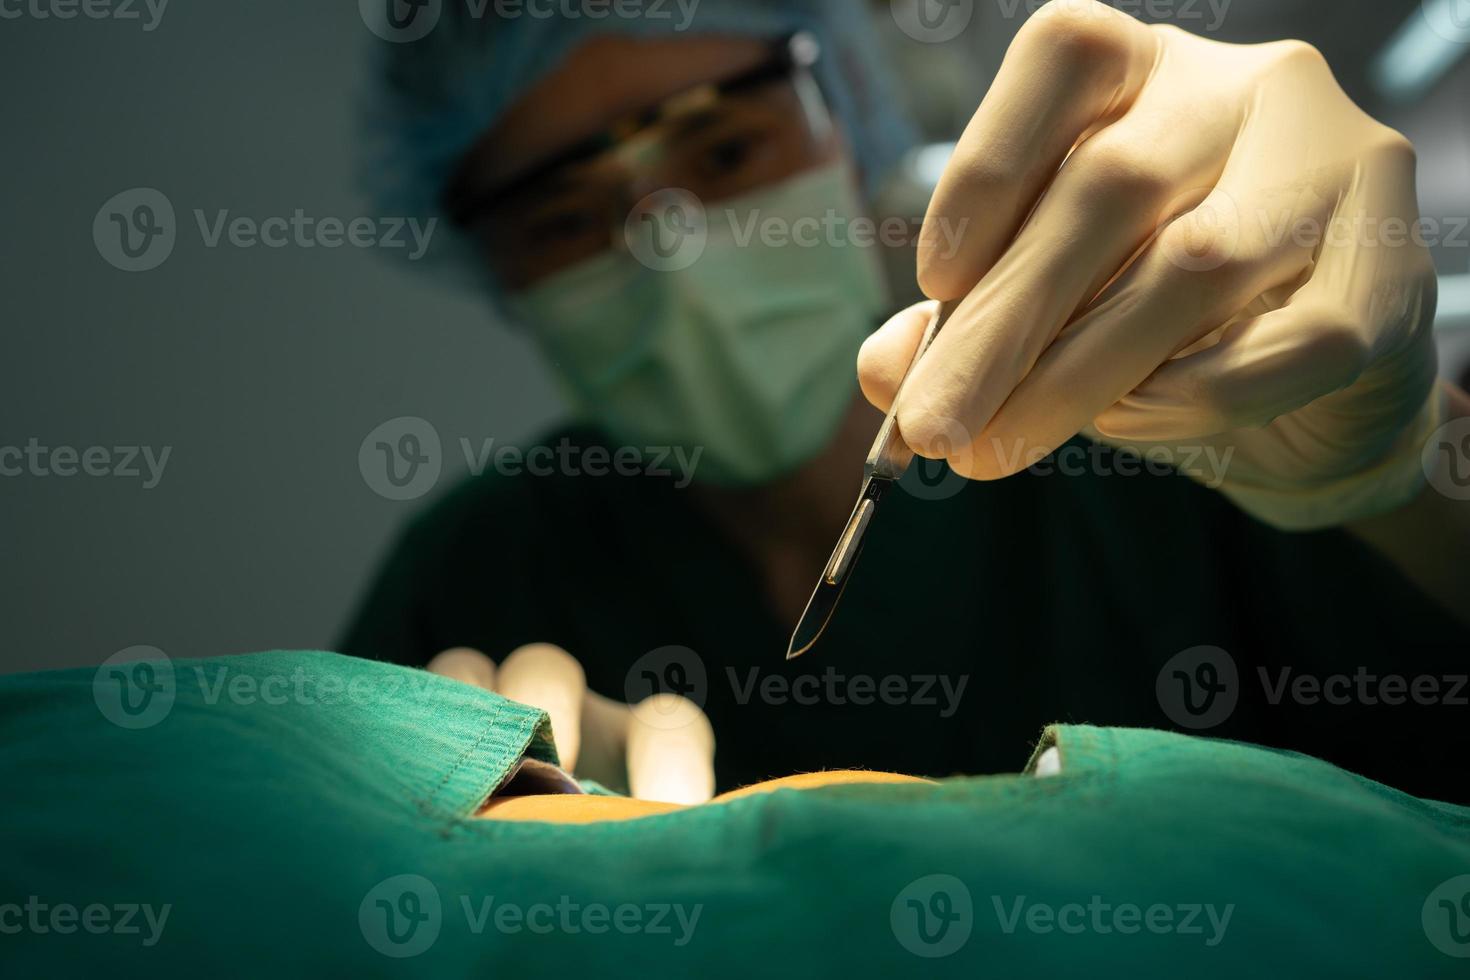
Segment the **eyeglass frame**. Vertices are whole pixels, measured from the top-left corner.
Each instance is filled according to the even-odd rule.
[[[457,227],[470,228],[505,200],[511,199],[557,171],[586,162],[607,153],[649,129],[695,106],[713,103],[719,99],[787,79],[796,80],[799,98],[811,116],[813,99],[821,101],[822,112],[831,119],[813,70],[822,55],[819,41],[808,31],[798,31],[773,44],[770,57],[760,64],[717,82],[701,83],[640,110],[629,113],[597,133],[579,141],[489,189],[466,194],[455,192],[464,182],[460,174],[450,179],[441,198],[441,207]]]

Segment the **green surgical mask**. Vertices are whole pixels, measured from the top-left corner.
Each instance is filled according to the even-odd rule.
[[[707,209],[707,240],[701,255],[685,268],[663,272],[642,264],[629,251],[615,250],[556,274],[510,299],[513,312],[532,326],[552,368],[573,399],[574,406],[625,446],[702,449],[697,476],[703,481],[728,485],[755,485],[791,472],[816,455],[834,435],[856,392],[855,363],[859,348],[889,303],[876,247],[870,239],[854,245],[850,222],[862,214],[851,169],[841,161]]]

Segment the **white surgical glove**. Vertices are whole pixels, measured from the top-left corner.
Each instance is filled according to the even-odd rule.
[[[1212,42],[1167,26],[1148,26],[1093,0],[1055,0],[1021,29],[941,180],[927,216],[919,254],[919,283],[933,299],[963,300],[906,387],[898,412],[900,431],[915,449],[974,479],[997,479],[1027,467],[1079,432],[1174,462],[1267,523],[1289,530],[1330,526],[1393,509],[1409,500],[1423,483],[1419,451],[1440,416],[1431,330],[1436,284],[1415,202],[1413,149],[1403,137],[1365,115],[1344,95],[1318,52],[1298,41],[1245,46]],[[868,398],[886,410],[929,310],[921,306],[902,313],[871,338],[858,364]],[[1222,464],[1221,472],[1188,463],[1203,456]]]
[[[636,799],[688,805],[706,802],[713,797],[715,786],[713,763],[715,743],[712,727],[701,708],[692,701],[673,694],[656,694],[633,706],[615,702],[587,689],[582,665],[566,651],[549,644],[532,644],[516,649],[498,667],[480,651],[460,647],[440,653],[427,664],[428,671],[472,684],[547,712],[563,769],[611,787],[627,786]]]

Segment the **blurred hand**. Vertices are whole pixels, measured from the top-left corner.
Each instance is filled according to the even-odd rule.
[[[633,798],[667,803],[692,804],[707,802],[714,794],[714,734],[705,713],[691,701],[673,694],[656,694],[633,706],[612,701],[587,689],[582,667],[568,652],[550,644],[532,644],[514,651],[497,667],[484,653],[464,647],[442,652],[426,666],[429,671],[489,690],[515,701],[541,709],[548,713],[563,769],[611,787],[627,786]]]
[[[940,182],[926,218],[917,271],[923,291],[935,300],[964,300],[915,371],[898,408],[899,430],[915,450],[977,480],[1002,477],[1026,468],[1079,432],[1177,463],[1206,450],[1225,463],[1222,490],[1248,512],[1281,528],[1326,527],[1406,503],[1422,483],[1418,449],[1435,422],[1432,264],[1418,231],[1412,147],[1402,136],[1367,117],[1343,94],[1318,52],[1298,41],[1242,46],[1212,42],[1165,26],[1147,26],[1100,3],[1059,0],[1041,9],[1020,31]],[[932,306],[902,312],[870,339],[858,364],[865,391],[877,407],[887,410]]]

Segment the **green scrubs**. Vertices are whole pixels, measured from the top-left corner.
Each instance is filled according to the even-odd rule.
[[[722,790],[794,770],[861,766],[931,775],[1006,772],[1053,720],[1136,727],[1178,727],[1180,711],[1166,709],[1178,654],[1206,644],[1224,651],[1235,679],[1231,709],[1184,719],[1199,733],[1304,751],[1419,795],[1470,803],[1470,786],[1460,775],[1470,748],[1469,632],[1412,590],[1395,571],[1344,531],[1282,534],[1245,517],[1220,495],[1181,476],[1141,472],[1107,448],[1075,441],[1044,471],[984,484],[914,470],[872,527],[860,567],[822,641],[790,665],[782,660],[794,623],[774,615],[744,554],[702,514],[678,476],[486,475],[451,490],[410,525],[369,592],[340,648],[348,654],[418,665],[450,646],[472,646],[498,659],[526,642],[559,643],[583,662],[592,689],[622,701],[669,689],[703,702],[718,735],[717,776]],[[1436,686],[1434,704],[1377,696],[1389,676]],[[576,430],[550,436],[541,445],[601,446],[595,432]],[[1347,679],[1348,697],[1311,697],[1311,683],[1339,691]]]
[[[0,867],[0,956],[9,975],[498,976],[1064,976],[1463,976],[1470,951],[1470,810],[1412,798],[1305,756],[1155,731],[1056,726],[1042,740],[1060,749],[1061,774],[957,778],[941,784],[789,790],[622,823],[559,826],[474,820],[471,815],[523,757],[552,762],[556,752],[540,712],[420,671],[319,653],[275,654],[16,676],[0,679],[0,776],[6,788],[5,861]]]

